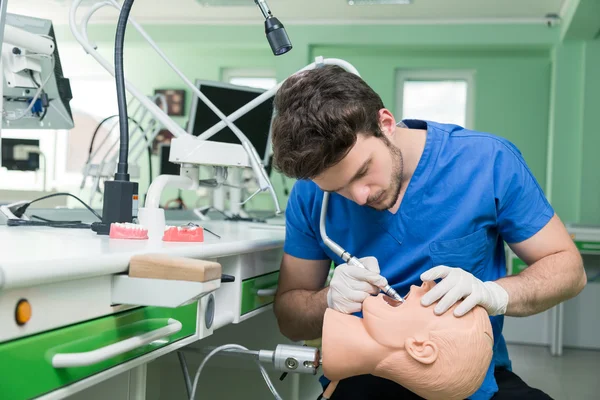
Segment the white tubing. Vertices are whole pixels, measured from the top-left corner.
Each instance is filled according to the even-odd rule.
[[[129,82],[125,79],[125,85],[128,91],[140,101],[146,108],[150,110],[165,127],[176,137],[183,135],[187,135],[188,133],[164,113],[160,108],[141,93]],[[86,52],[96,59],[111,75],[115,75],[114,67],[99,54],[81,34],[77,29],[76,18],[76,13],[82,1],[83,0],[74,0],[69,13],[69,24],[71,32],[76,39],[82,46]]]
[[[185,190],[189,189],[190,190],[195,188],[198,183],[186,176],[166,175],[160,175],[152,181],[146,197],[145,208],[158,208],[160,204],[160,200],[163,190],[167,187],[173,187]]]
[[[158,329],[111,344],[92,351],[77,353],[63,353],[55,354],[52,358],[52,366],[55,368],[68,368],[90,366],[116,356],[130,351],[148,344],[154,341],[171,335],[178,332],[182,329],[182,323],[174,319],[169,319],[167,325]]]

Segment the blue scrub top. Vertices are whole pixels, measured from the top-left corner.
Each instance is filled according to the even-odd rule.
[[[428,129],[424,151],[396,214],[359,205],[335,193],[330,194],[326,229],[328,236],[357,258],[372,256],[378,258],[381,274],[403,296],[407,294],[411,285],[421,285],[420,274],[437,265],[445,265],[464,269],[483,281],[494,281],[506,275],[504,243],[517,243],[530,238],[549,222],[554,211],[517,148],[507,140],[490,134],[469,130],[456,125],[405,119],[404,124],[413,129]],[[292,189],[286,210],[286,236],[284,252],[299,258],[316,260],[331,259],[336,266],[344,262],[323,244],[319,231],[319,222],[323,193],[313,181],[298,180]],[[494,356],[482,386],[470,399],[477,400],[490,399],[498,389],[494,376],[494,368],[499,367],[512,368],[502,331],[504,316],[490,317],[494,335]]]

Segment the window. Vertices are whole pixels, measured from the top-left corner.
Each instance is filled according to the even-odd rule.
[[[471,129],[473,128],[473,113],[474,73],[470,71],[412,71],[400,70],[397,75],[397,115],[403,119],[420,119],[438,122],[456,124]]]

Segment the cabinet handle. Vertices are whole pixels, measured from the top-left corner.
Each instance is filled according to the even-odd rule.
[[[52,357],[52,364],[54,368],[65,368],[89,366],[146,345],[154,341],[178,332],[182,329],[182,323],[174,319],[169,319],[167,326],[115,343],[106,346],[92,351],[77,353],[61,353],[57,354]]]
[[[263,289],[261,289],[257,290],[257,296],[260,297],[268,297],[275,296],[277,290],[277,286],[274,286],[274,287]]]

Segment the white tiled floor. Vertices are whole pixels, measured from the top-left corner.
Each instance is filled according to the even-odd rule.
[[[523,379],[528,385],[542,390],[556,400],[600,400],[600,351],[572,349],[564,348],[562,357],[554,357],[550,355],[548,347],[542,347],[523,345],[508,345],[509,352],[513,365],[513,371]]]

